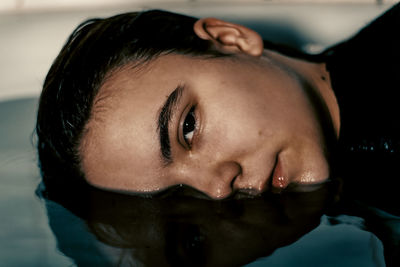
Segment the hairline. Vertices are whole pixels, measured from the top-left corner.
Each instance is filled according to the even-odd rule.
[[[136,74],[140,75],[143,72],[149,71],[151,67],[150,65],[158,59],[164,56],[171,55],[177,55],[207,60],[212,59],[227,58],[234,59],[231,54],[189,54],[184,54],[174,51],[168,51],[153,56],[149,58],[145,58],[131,59],[116,66],[107,71],[104,77],[100,82],[96,93],[93,99],[91,107],[89,111],[89,116],[84,126],[78,141],[78,150],[77,148],[79,163],[79,169],[86,181],[87,179],[87,173],[84,168],[83,164],[87,150],[93,144],[91,136],[93,136],[95,129],[100,126],[104,122],[101,115],[102,112],[106,112],[111,108],[110,103],[115,94],[122,89],[113,86],[113,80],[118,78],[121,73],[134,70]]]

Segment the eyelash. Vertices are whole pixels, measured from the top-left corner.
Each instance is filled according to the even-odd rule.
[[[184,141],[189,148],[192,146],[193,138],[194,135],[198,125],[197,124],[197,120],[195,112],[196,107],[194,106],[193,106],[188,113],[185,118],[182,125],[182,136]]]

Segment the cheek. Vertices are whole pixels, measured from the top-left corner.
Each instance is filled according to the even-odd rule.
[[[206,124],[203,134],[207,144],[211,150],[218,151],[224,151],[228,150],[238,154],[245,153],[249,151],[253,151],[263,146],[268,145],[269,141],[273,140],[273,131],[274,127],[269,127],[272,123],[267,117],[262,114],[266,111],[255,110],[251,105],[247,105],[240,107],[232,105],[233,104],[225,105],[220,104],[216,109],[210,108],[208,110]]]

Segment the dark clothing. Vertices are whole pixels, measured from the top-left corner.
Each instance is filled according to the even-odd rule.
[[[341,117],[341,129],[334,164],[335,172],[343,181],[343,189],[340,213],[345,213],[365,218],[365,228],[373,232],[383,242],[386,266],[400,266],[400,244],[399,217],[392,217],[387,212],[393,215],[400,216],[400,59],[400,4],[397,4],[350,39],[328,49],[321,55],[327,64],[327,69],[331,75],[332,86],[338,101]]]
[[[332,79],[332,85],[338,100],[341,112],[341,125],[340,142],[346,149],[377,152],[400,153],[400,97],[398,93],[400,89],[400,4],[398,4],[361,31],[354,37],[329,49],[325,53],[327,57],[327,67]]]
[[[397,4],[350,39],[328,49],[323,53],[332,82],[333,89],[337,97],[341,116],[341,126],[338,149],[337,166],[339,173],[344,179],[350,194],[369,204],[400,214],[400,185],[400,97],[398,93],[400,89],[400,4]]]

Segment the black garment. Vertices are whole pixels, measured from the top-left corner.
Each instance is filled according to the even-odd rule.
[[[343,191],[340,212],[358,216],[365,219],[365,228],[374,233],[383,242],[386,266],[400,266],[400,243],[399,218],[391,215],[400,216],[400,59],[400,4],[397,4],[350,39],[328,49],[321,55],[326,63],[332,82],[332,86],[338,101],[341,117],[341,127],[334,165],[335,173],[343,179]]]
[[[337,159],[339,174],[346,180],[347,188],[350,194],[371,205],[400,214],[400,174],[400,55],[400,4],[397,4],[350,39],[328,49],[323,53],[332,82],[333,89],[337,97],[341,116],[341,126]]]

